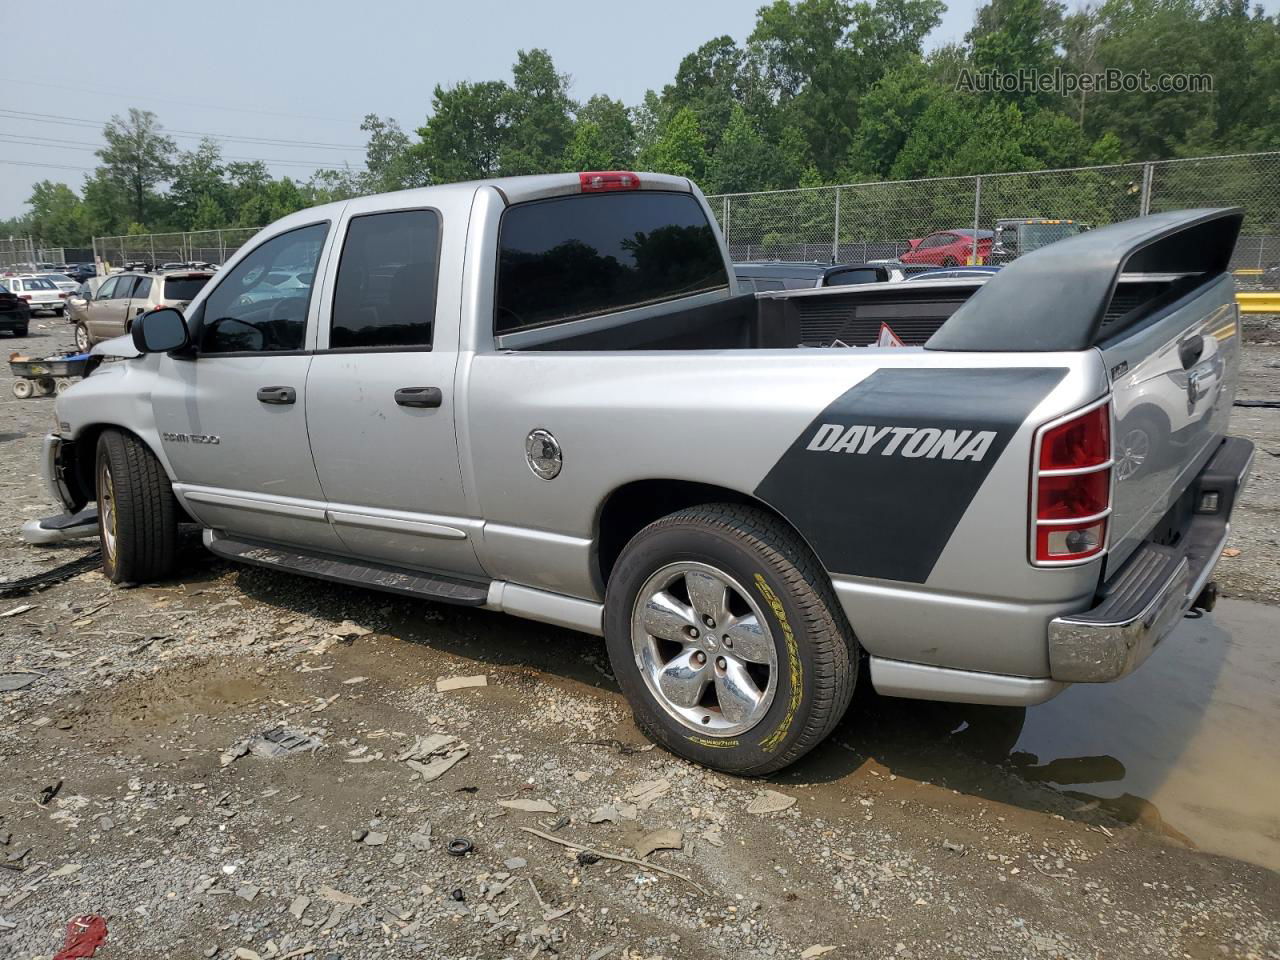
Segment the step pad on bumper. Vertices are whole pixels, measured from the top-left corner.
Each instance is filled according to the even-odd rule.
[[[327,581],[352,585],[441,602],[471,606],[483,606],[488,600],[488,584],[462,580],[370,562],[362,562],[338,558],[293,548],[286,548],[223,536],[206,535],[206,546],[214,553],[227,559],[285,571]]]

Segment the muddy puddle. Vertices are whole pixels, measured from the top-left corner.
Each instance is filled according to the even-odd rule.
[[[927,781],[995,802],[1034,808],[1042,801],[1026,784],[1047,784],[1070,797],[1070,808],[1084,818],[1099,808],[1122,820],[1165,833],[1204,850],[1240,858],[1280,871],[1280,608],[1243,601],[1222,601],[1213,615],[1186,620],[1142,668],[1119,683],[1075,686],[1045,705],[1024,709],[933,703],[864,696],[826,745],[784,777],[812,783],[829,782],[841,790],[866,770],[882,769],[915,781]],[[1016,776],[996,776],[992,764]]]

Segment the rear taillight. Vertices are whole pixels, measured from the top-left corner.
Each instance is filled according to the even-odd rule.
[[[641,184],[636,173],[619,171],[607,172],[584,172],[579,174],[580,182],[580,188],[582,192],[596,192],[638,189]]]
[[[1098,556],[1105,550],[1112,489],[1111,423],[1109,400],[1104,400],[1080,412],[1041,427],[1036,435],[1032,465],[1032,481],[1030,519],[1032,562],[1037,565],[1061,565],[1082,562]]]

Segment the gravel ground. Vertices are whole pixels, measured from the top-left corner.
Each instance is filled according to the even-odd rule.
[[[728,778],[692,766],[648,745],[633,727],[598,640],[494,614],[403,600],[220,563],[190,539],[178,577],[155,587],[115,589],[94,569],[32,596],[0,599],[0,684],[26,686],[0,696],[0,959],[52,957],[72,916],[102,914],[110,931],[98,957],[339,958],[394,957],[886,957],[1280,957],[1280,874],[1195,850],[1145,825],[1017,776],[1012,768],[970,757],[968,780],[954,776],[952,732],[971,714],[943,711],[941,733],[923,737],[908,775],[867,750],[855,732],[885,723],[884,702],[867,695],[814,758],[766,782]],[[0,489],[7,507],[0,529],[0,580],[23,576],[84,554],[85,546],[35,550],[17,540],[19,521],[48,511],[36,480],[39,439],[53,419],[51,400],[14,401],[0,376]],[[1221,579],[1227,593],[1276,600],[1277,456],[1260,452]],[[1250,346],[1242,396],[1280,398],[1280,347]],[[1280,454],[1280,411],[1239,408],[1236,429]],[[45,352],[68,341],[65,324],[41,319],[24,347]],[[257,737],[283,728],[301,742],[292,749]],[[438,690],[439,680],[483,676],[485,685]],[[457,836],[474,845],[464,857],[446,851]]]

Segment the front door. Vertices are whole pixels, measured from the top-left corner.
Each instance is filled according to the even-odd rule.
[[[201,524],[224,532],[282,544],[340,552],[341,546],[326,520],[320,484],[311,457],[305,421],[305,397],[310,345],[314,342],[312,281],[287,297],[277,296],[265,277],[283,266],[305,271],[313,282],[328,236],[328,223],[318,223],[275,234],[217,277],[214,286],[189,317],[195,347],[194,358],[164,356],[153,399],[156,427],[176,479],[175,489]]]
[[[385,210],[387,199],[351,200],[341,229],[344,235],[336,280],[321,309],[318,347],[307,380],[307,423],[314,459],[334,529],[352,554],[399,565],[460,574],[481,574],[471,539],[478,525],[467,518],[454,427],[453,377],[457,361],[458,290],[437,291],[437,275],[460,276],[461,250],[441,249],[444,217],[466,212],[447,209]]]

